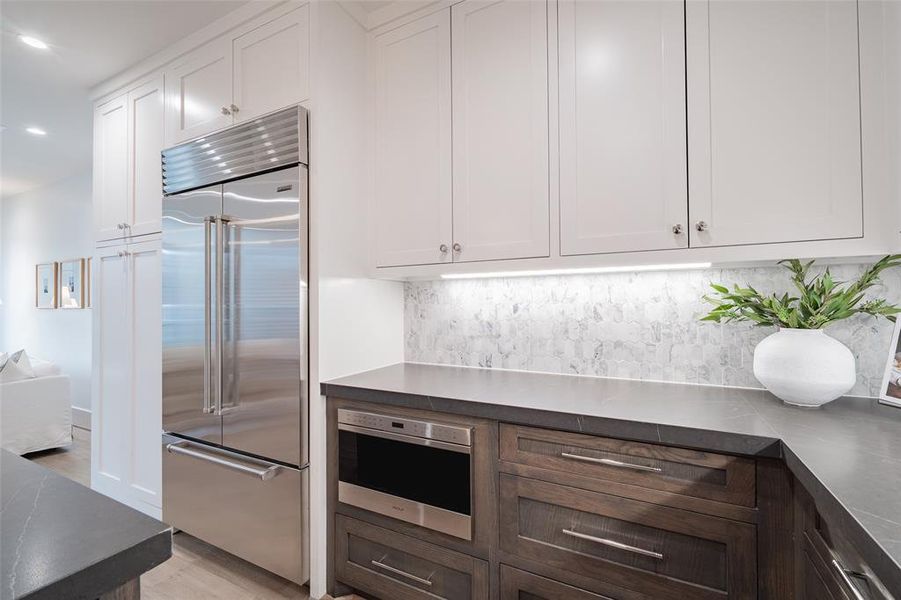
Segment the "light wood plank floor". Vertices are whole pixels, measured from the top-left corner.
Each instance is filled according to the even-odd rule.
[[[141,591],[143,600],[249,600],[282,599],[309,600],[308,590],[181,532],[174,536],[173,555],[170,559],[141,577]],[[90,485],[90,432],[75,427],[73,445],[69,448],[36,453],[26,456],[34,461],[86,486]]]

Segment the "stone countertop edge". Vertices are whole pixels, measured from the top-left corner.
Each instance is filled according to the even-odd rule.
[[[172,529],[167,525],[60,475],[53,471],[7,451],[0,451],[2,498],[0,520],[4,549],[0,562],[0,599],[46,600],[62,598],[92,599],[114,590],[166,561],[172,554]]]
[[[409,363],[392,365],[321,383],[321,394],[330,397],[484,418],[521,425],[532,426],[755,457],[784,459],[789,469],[813,497],[819,510],[831,521],[839,523],[884,585],[895,595],[901,596],[901,523],[876,514],[864,513],[879,523],[881,531],[875,532],[860,521],[862,511],[849,507],[805,462],[803,452],[793,450],[785,434],[772,424],[774,411],[808,411],[784,406],[767,392],[734,388],[622,380],[543,373],[507,371]],[[693,395],[735,397],[748,406],[751,412],[731,419],[740,431],[719,430],[715,419],[699,415],[698,425],[683,414],[674,422],[656,422],[648,414],[632,417],[617,402],[628,401],[627,394],[613,393],[593,408],[593,412],[614,412],[616,416],[583,414],[572,407],[543,408],[535,398],[513,404],[488,401],[468,392],[459,382],[461,376],[477,384],[489,373],[498,374],[505,380],[530,379],[536,381],[557,379],[590,381],[589,387],[625,387],[628,393],[671,391],[682,397]],[[448,387],[441,380],[425,385],[421,376],[440,379],[446,372],[453,381]],[[406,386],[407,369],[416,374],[413,384]],[[754,403],[768,402],[766,416]],[[861,401],[841,398],[836,403]],[[531,385],[520,388],[527,395]]]

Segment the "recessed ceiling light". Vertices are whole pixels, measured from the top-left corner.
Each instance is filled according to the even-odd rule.
[[[47,49],[48,45],[41,40],[30,36],[24,35],[19,35],[19,39],[25,44],[34,48],[41,49]]]
[[[38,136],[42,136],[46,135],[46,131],[40,128],[36,127],[28,127],[27,129],[26,127],[26,132],[30,133],[30,134]]]

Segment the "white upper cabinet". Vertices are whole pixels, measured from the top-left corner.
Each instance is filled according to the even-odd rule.
[[[163,124],[164,120],[164,93],[162,76],[156,76],[152,80],[128,93],[128,146],[129,150],[128,173],[128,206],[130,229],[131,235],[142,235],[161,231],[161,202],[162,196],[161,173],[161,151],[164,146]]]
[[[375,193],[372,211],[377,266],[392,266],[439,263],[452,261],[450,33],[450,9],[445,9],[374,38],[375,96],[375,122],[374,151]]]
[[[731,2],[688,0],[687,9],[691,246],[712,246],[858,237],[862,235],[861,156],[857,3],[853,0],[834,0],[818,2],[771,0]]]
[[[93,197],[95,236],[97,240],[111,239],[125,235],[124,228],[128,221],[127,199],[128,195],[128,104],[126,95],[122,95],[96,108],[94,113],[93,184]]]
[[[235,39],[233,43],[234,69],[234,103],[238,111],[233,114],[236,121],[253,118],[280,108],[301,102],[309,97],[309,5],[305,5],[280,18],[255,29]]]
[[[188,54],[184,61],[166,71],[167,147],[300,102],[310,97],[310,7],[306,4],[276,18],[269,18],[239,33],[221,36]]]
[[[653,0],[626,2],[619,0],[561,0],[558,4],[559,66],[560,202],[561,253],[565,255],[681,248],[688,246],[687,217],[685,63],[684,56],[684,6],[682,0]]]
[[[173,145],[227,126],[232,124],[232,43],[229,37],[217,39],[191,53],[187,61],[166,72],[167,121],[169,142]]]
[[[547,3],[543,1],[502,0],[498,1],[469,0],[452,6],[453,167],[453,261],[474,261],[549,256],[548,124],[548,78]]]

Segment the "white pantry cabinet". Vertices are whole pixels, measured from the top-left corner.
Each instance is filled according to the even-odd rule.
[[[309,98],[309,63],[310,11],[308,3],[276,18],[265,21],[246,32],[221,36],[189,53],[184,60],[166,71],[166,99],[167,145],[173,145],[302,101]]]
[[[584,0],[562,0],[558,1],[561,254],[566,255],[682,248],[688,247],[687,214],[685,65],[684,56],[684,3],[680,0],[652,0],[633,2]]]
[[[146,83],[130,91],[127,96],[128,104],[128,191],[127,200],[129,233],[134,236],[149,234],[161,231],[161,204],[162,200],[161,153],[164,146],[163,120],[164,116],[164,100],[163,77],[159,74]]]
[[[858,28],[858,3],[854,0],[819,1],[753,0],[734,2],[687,0],[688,101],[691,245],[695,247],[861,237],[862,231],[861,151]]]
[[[96,241],[125,236],[123,228],[128,219],[128,115],[128,106],[127,95],[123,94],[95,108],[94,113],[93,182],[94,229]]]
[[[95,240],[101,241],[155,233],[161,231],[161,183],[160,152],[163,148],[163,81],[161,76],[155,76],[126,93],[97,107],[94,112],[94,188]]]
[[[452,7],[452,21],[453,221],[454,261],[475,261],[549,256],[548,58],[547,3],[543,1],[499,0],[467,0]]]
[[[92,439],[92,488],[159,519],[161,508],[161,458],[159,446],[162,427],[161,406],[161,267],[160,244],[158,240],[118,245],[96,250],[93,262],[94,317],[93,322]]]
[[[445,9],[374,38],[375,98],[375,126],[374,147],[375,198],[372,212],[377,266],[392,266],[441,263],[452,261],[451,133],[450,11]]]

